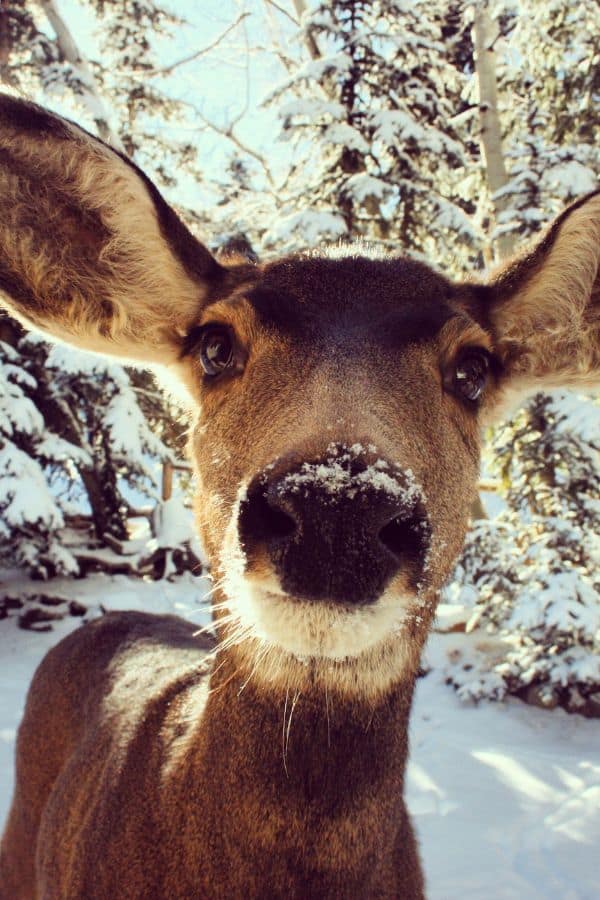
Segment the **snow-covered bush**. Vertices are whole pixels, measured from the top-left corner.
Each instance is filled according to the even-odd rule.
[[[447,599],[463,601],[476,595],[469,628],[484,629],[501,637],[491,656],[484,653],[456,660],[448,675],[464,698],[502,698],[506,693],[522,694],[548,707],[560,703],[573,710],[583,709],[600,690],[600,406],[593,401],[564,392],[537,396],[512,424],[499,432],[494,443],[495,462],[507,487],[507,507],[495,520],[478,522],[470,534],[462,560],[447,591]]]

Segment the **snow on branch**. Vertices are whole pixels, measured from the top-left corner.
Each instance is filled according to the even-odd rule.
[[[40,0],[41,5],[56,36],[57,44],[65,60],[71,65],[80,87],[80,95],[89,113],[96,125],[99,136],[119,150],[123,150],[122,142],[109,123],[109,116],[106,110],[93,74],[88,64],[82,56],[68,27],[58,10],[55,0]]]

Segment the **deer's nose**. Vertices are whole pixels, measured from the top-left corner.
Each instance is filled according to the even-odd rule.
[[[384,460],[373,460],[338,448],[317,461],[307,462],[274,477],[258,476],[251,484],[240,510],[239,529],[241,542],[248,557],[261,548],[266,551],[284,590],[293,597],[315,601],[355,604],[367,604],[376,601],[393,577],[402,569],[415,589],[421,577],[429,544],[430,531],[422,496],[411,474]]]

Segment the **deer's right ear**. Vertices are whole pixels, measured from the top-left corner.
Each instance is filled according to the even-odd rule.
[[[210,253],[186,228],[149,179],[131,161],[75,125],[33,104],[0,94],[0,305],[27,325],[85,349],[138,361],[168,363],[178,357],[186,334],[196,319],[204,297],[226,272]]]
[[[481,291],[478,314],[493,337],[496,352],[503,364],[506,380],[517,393],[529,393],[551,387],[564,386],[596,387],[600,385],[600,190],[574,203],[558,216],[540,239],[501,269]]]

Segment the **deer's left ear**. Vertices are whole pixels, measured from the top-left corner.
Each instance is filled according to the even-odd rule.
[[[0,93],[0,305],[27,325],[53,338],[71,343],[81,348],[134,361],[169,364],[179,358],[188,334],[211,290],[223,286],[226,272],[206,248],[191,234],[146,175],[128,159],[75,124],[28,102]]]
[[[492,334],[497,353],[501,360],[510,386],[520,392],[529,393],[549,387],[566,386],[592,387],[600,384],[600,191],[596,191],[571,205],[556,218],[540,240],[497,272],[479,295],[478,316]]]

